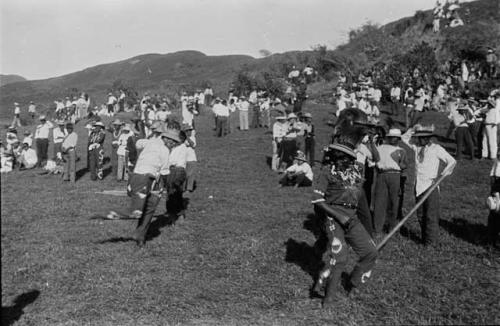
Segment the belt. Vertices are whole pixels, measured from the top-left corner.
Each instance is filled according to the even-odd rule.
[[[380,174],[389,173],[401,173],[401,171],[399,170],[378,170],[377,168],[377,172]]]
[[[333,203],[333,205],[340,206],[350,209],[357,209],[357,206],[352,204],[346,203]]]

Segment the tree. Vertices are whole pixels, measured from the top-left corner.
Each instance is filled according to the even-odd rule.
[[[267,57],[271,55],[272,53],[272,52],[266,49],[261,49],[260,51],[259,49],[259,54],[263,57]]]

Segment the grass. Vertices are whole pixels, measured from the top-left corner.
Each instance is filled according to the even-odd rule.
[[[116,240],[131,233],[135,225],[133,221],[101,221],[90,217],[129,205],[127,198],[97,195],[96,191],[125,188],[125,183],[117,183],[111,174],[99,182],[91,182],[88,173],[84,174],[74,186],[61,181],[58,176],[38,175],[38,171],[13,172],[2,176],[1,184],[2,324],[29,325],[301,325],[448,324],[499,324],[499,253],[489,248],[484,241],[487,210],[483,204],[489,190],[488,181],[490,162],[460,161],[455,172],[442,186],[442,216],[439,245],[425,249],[416,240],[419,230],[415,217],[409,220],[407,235],[397,234],[382,251],[371,281],[357,296],[340,300],[333,310],[320,310],[320,299],[308,297],[318,262],[312,253],[316,239],[307,222],[312,210],[309,197],[311,189],[278,189],[276,175],[267,167],[266,158],[271,152],[271,136],[261,129],[242,132],[236,131],[224,138],[213,138],[211,116],[205,112],[198,119],[199,188],[192,195],[186,220],[181,225],[171,225],[161,220],[153,223],[149,241],[144,249],[138,249],[134,243]],[[330,118],[331,107],[308,102],[306,111],[313,113],[316,126],[318,154],[330,131],[324,123]],[[78,129],[80,140],[78,170],[84,169],[86,136],[80,125]],[[409,185],[405,210],[410,209],[414,202]],[[163,200],[156,213],[163,213],[165,208]],[[429,115],[428,120],[436,121],[437,116]],[[355,258],[351,251],[350,267]]]

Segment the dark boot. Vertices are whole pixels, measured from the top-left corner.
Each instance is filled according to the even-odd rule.
[[[326,283],[325,296],[323,300],[323,308],[327,308],[332,306],[341,299],[340,293],[341,277],[341,270],[335,269],[332,273],[330,277]]]

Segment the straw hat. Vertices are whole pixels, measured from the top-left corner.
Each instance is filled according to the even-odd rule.
[[[418,124],[414,126],[414,132],[412,136],[415,137],[430,137],[435,135],[434,130],[434,125],[428,126],[423,126]]]
[[[179,133],[172,129],[168,129],[163,132],[162,132],[161,136],[175,141],[178,142],[180,142],[180,139],[178,134]]]
[[[304,113],[303,116],[305,118],[312,118],[312,115],[309,113]]]
[[[297,151],[296,156],[293,158],[300,161],[307,161],[305,154],[301,151]]]
[[[290,113],[287,118],[287,120],[292,119],[297,119],[298,118],[297,115],[293,114],[295,113]]]
[[[342,144],[337,142],[336,143],[330,144],[328,147],[331,149],[339,151],[349,155],[354,158],[357,158],[356,153],[355,155],[354,149],[350,146],[346,144]]]
[[[94,126],[98,126],[104,128],[105,127],[103,123],[100,121],[98,121],[94,123]]]
[[[194,130],[194,127],[193,129],[192,125],[186,123],[182,125],[182,128],[181,126],[182,131],[185,131]]]
[[[281,115],[279,116],[278,116],[274,119],[279,120],[286,120],[286,117]]]
[[[386,136],[387,137],[394,137],[401,138],[402,134],[400,129],[394,128],[392,130],[391,128]]]

